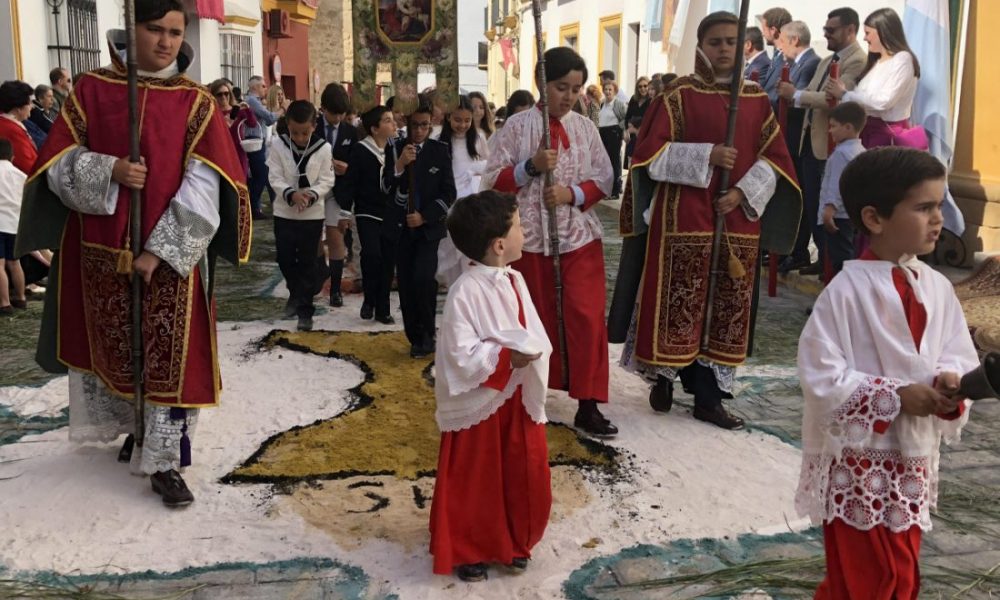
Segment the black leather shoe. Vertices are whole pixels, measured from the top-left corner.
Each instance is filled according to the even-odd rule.
[[[483,563],[478,563],[474,564],[459,565],[456,569],[456,574],[460,580],[467,582],[476,582],[488,579],[488,574],[486,565]]]
[[[742,419],[731,414],[720,404],[713,409],[709,410],[696,407],[693,412],[694,418],[698,420],[711,423],[721,428],[729,430],[738,430],[743,429],[745,424]]]
[[[363,304],[360,311],[360,317],[365,320],[369,320],[373,318],[374,314],[374,307],[371,305]]]
[[[394,318],[390,315],[381,315],[383,316],[376,315],[374,318],[377,322],[388,325],[394,324],[395,322]]]
[[[133,434],[128,434],[119,452],[117,460],[121,463],[127,463],[131,461],[135,439]]]
[[[797,259],[791,256],[787,256],[782,259],[778,266],[778,273],[785,274],[791,271],[804,267],[808,265],[808,260]]]
[[[342,294],[338,292],[331,291],[329,301],[329,305],[333,307],[343,307],[343,301]]]
[[[822,273],[823,269],[822,263],[819,261],[815,262],[798,270],[800,275],[818,275]]]
[[[290,297],[286,302],[283,312],[282,319],[290,319],[295,317],[297,312],[297,308],[295,304]]]
[[[429,346],[413,345],[411,347],[410,354],[411,358],[422,358],[434,354],[435,350],[433,346]]]
[[[511,563],[507,567],[513,571],[522,572],[526,569],[528,565],[529,559],[525,557],[516,557],[511,560]]]
[[[597,437],[612,437],[618,434],[618,428],[602,415],[596,406],[596,402],[588,409],[582,401],[574,419],[574,426],[588,434]]]
[[[185,506],[192,503],[194,498],[180,474],[174,469],[164,472],[158,472],[150,476],[151,482],[152,490],[161,496],[164,504],[171,508]]]
[[[657,412],[667,413],[671,410],[673,401],[673,383],[663,376],[658,376],[657,383],[652,386],[649,396],[649,403],[652,409]]]
[[[311,331],[313,328],[313,321],[312,317],[306,316],[301,316],[298,318],[297,329],[299,331]]]

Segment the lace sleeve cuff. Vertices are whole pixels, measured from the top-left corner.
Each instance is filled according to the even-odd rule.
[[[49,169],[47,177],[50,188],[57,193],[65,206],[80,213],[95,215],[110,215],[115,213],[119,192],[119,185],[111,180],[113,168],[117,158],[113,156],[90,151],[84,147],[78,147],[72,150]]]
[[[752,221],[758,220],[763,213],[776,188],[777,180],[774,170],[766,161],[758,159],[756,163],[752,166],[736,185],[747,197],[742,207],[748,219]]]
[[[159,257],[182,276],[187,276],[205,253],[220,224],[218,199],[219,195],[219,176],[215,171],[201,163],[193,160],[177,193],[151,233],[145,245],[145,249]]]
[[[656,181],[662,181],[704,189],[710,185],[713,174],[713,170],[709,162],[713,144],[693,143],[671,143],[648,167],[649,176]]]
[[[848,400],[834,411],[828,433],[842,442],[842,446],[857,448],[864,446],[873,435],[885,433],[895,418],[900,414],[901,404],[897,390],[905,385],[902,381],[888,378],[869,376],[861,383]]]

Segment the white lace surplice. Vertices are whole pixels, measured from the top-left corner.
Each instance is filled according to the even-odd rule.
[[[798,369],[805,400],[802,431],[803,460],[796,500],[798,513],[809,516],[816,524],[839,518],[852,527],[866,531],[881,523],[896,533],[915,525],[930,530],[929,511],[936,505],[940,440],[956,442],[969,413],[954,421],[934,417],[917,417],[901,413],[897,389],[912,383],[930,384],[940,372],[966,373],[979,363],[960,305],[948,280],[916,259],[904,263],[918,275],[908,277],[916,295],[927,311],[927,324],[918,354],[893,280],[889,261],[853,261],[846,262],[844,270],[821,294],[799,341]]]
[[[554,174],[554,183],[569,187],[592,179],[604,194],[610,194],[613,180],[611,164],[596,127],[590,119],[571,111],[562,117],[561,123],[569,139],[569,150],[559,147],[559,158]],[[492,149],[482,181],[481,189],[492,189],[502,171],[534,156],[540,146],[543,124],[542,115],[537,106],[509,118],[503,127],[490,140]],[[524,251],[549,255],[550,250],[547,226],[548,212],[543,203],[544,177],[533,177],[517,194],[520,215],[525,235]],[[602,237],[602,225],[598,216],[592,211],[582,211],[576,206],[562,205],[557,208],[557,220],[561,254],[568,253]]]
[[[522,276],[515,270],[490,267],[477,263],[463,273],[449,291],[440,325],[435,356],[435,374],[436,420],[441,431],[456,431],[470,428],[494,414],[514,393],[518,385],[522,386],[522,402],[529,416],[536,423],[546,423],[545,406],[549,360],[552,350],[548,337],[533,304]],[[525,367],[514,370],[504,390],[500,391],[482,385],[496,370],[500,353],[504,347],[530,354],[540,352],[542,356]],[[518,319],[518,300],[508,274],[512,274],[522,303],[526,325],[522,328]]]

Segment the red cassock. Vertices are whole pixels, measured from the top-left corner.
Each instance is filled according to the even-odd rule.
[[[487,563],[510,564],[513,558],[530,558],[532,549],[541,538],[547,525],[552,502],[545,425],[532,420],[522,404],[522,388],[518,386],[513,395],[490,417],[468,429],[442,433],[430,521],[430,551],[434,558],[433,573],[450,575],[455,567],[466,564]],[[505,348],[501,352],[495,372],[483,385],[498,390],[505,389],[512,373],[511,351]],[[519,298],[519,321],[524,327],[525,321]]]
[[[700,346],[709,282],[710,260],[715,218],[713,199],[719,195],[721,170],[717,169],[707,190],[670,183],[657,183],[652,193],[655,201],[650,220],[644,270],[638,300],[635,358],[652,365],[683,367],[700,357],[725,365],[737,365],[745,361],[750,323],[754,278],[760,248],[761,222],[749,220],[741,207],[727,213],[721,252],[722,269],[714,302],[708,352],[701,352]],[[671,142],[720,144],[726,139],[727,116],[730,99],[728,84],[714,83],[710,72],[676,79],[651,105],[643,121],[633,156],[633,170],[646,168]],[[734,186],[760,158],[767,162],[778,174],[779,187],[784,179],[797,190],[792,163],[766,93],[754,82],[745,82],[739,101],[735,146],[739,153],[729,182]],[[621,221],[623,235],[632,235],[641,205],[634,202],[631,185],[623,198]],[[742,264],[746,277],[732,277],[724,271],[730,253]]]
[[[919,557],[922,535],[921,527],[913,526],[904,531],[894,532],[881,523],[866,531],[857,529],[838,519],[823,524],[823,530],[827,569],[827,575],[814,596],[818,600],[916,600],[920,588]],[[925,307],[919,302],[900,267],[892,269],[894,285],[899,295],[915,346],[920,347],[928,317]],[[958,419],[964,412],[965,405],[960,402],[957,410],[951,413],[938,415],[942,419]],[[887,431],[890,423],[883,421],[875,423],[875,430],[880,433]],[[860,258],[864,260],[880,260],[868,249]]]
[[[57,359],[71,369],[96,374],[115,394],[129,398],[133,392],[131,357],[131,302],[129,277],[120,273],[119,260],[128,265],[130,191],[121,185],[115,214],[108,216],[88,215],[71,211],[65,222],[59,256]],[[228,131],[208,90],[180,74],[167,80],[139,78],[139,104],[141,116],[140,148],[150,172],[142,193],[142,238],[143,246],[179,188],[189,159],[197,159],[218,173],[224,202],[220,201],[222,224],[210,253],[246,261],[250,245],[250,215],[245,179]],[[217,405],[221,383],[216,351],[214,302],[208,293],[198,266],[184,278],[163,261],[154,274],[143,299],[144,375],[147,402],[185,408]],[[112,156],[129,156],[127,84],[123,68],[116,66],[83,75],[53,126],[40,155],[32,179],[41,187],[48,167],[77,145]],[[213,246],[224,237],[227,249]]]

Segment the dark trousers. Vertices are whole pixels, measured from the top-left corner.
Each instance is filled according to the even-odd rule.
[[[678,371],[684,390],[690,390],[694,397],[695,408],[711,411],[721,404],[724,394],[719,388],[714,373],[711,368],[696,362],[694,362]]]
[[[612,194],[614,196],[620,195],[621,191],[622,155],[622,147],[623,133],[620,127],[616,126],[599,127],[600,136],[605,149],[610,159],[614,176]]]
[[[269,170],[266,163],[266,148],[262,150],[247,154],[248,162],[250,170],[248,185],[249,197],[253,215],[259,215],[261,212],[261,195],[264,189],[268,189],[272,203],[274,200],[274,194],[270,187],[268,180]]]
[[[296,220],[274,217],[274,227],[277,261],[290,295],[290,301],[296,308],[296,314],[300,317],[311,317],[314,313],[313,297],[319,292],[326,276],[326,272],[318,255],[319,244],[324,225],[324,220]]]
[[[805,261],[809,258],[809,238],[813,236],[817,246],[821,243],[821,236],[817,234],[814,236],[819,206],[819,196],[825,164],[825,160],[817,159],[813,153],[810,136],[808,128],[805,133],[805,141],[796,165],[802,190],[803,200],[803,207],[798,234],[792,255],[795,259]]]
[[[421,230],[404,227],[397,247],[397,274],[399,294],[405,333],[411,345],[426,349],[433,349],[435,340],[435,322],[438,284],[435,276],[437,269],[437,252],[439,240],[428,240]]]
[[[834,218],[838,231],[835,233],[830,233],[820,224],[816,233],[820,252],[820,260],[824,261],[824,254],[827,254],[832,266],[832,274],[835,275],[841,271],[845,261],[853,259],[855,252],[854,245],[855,229],[850,219],[842,218]]]
[[[380,317],[390,315],[390,289],[396,265],[396,257],[397,241],[382,235],[382,221],[361,217],[356,219],[358,236],[361,247],[360,258],[364,304],[373,307],[375,315]]]

